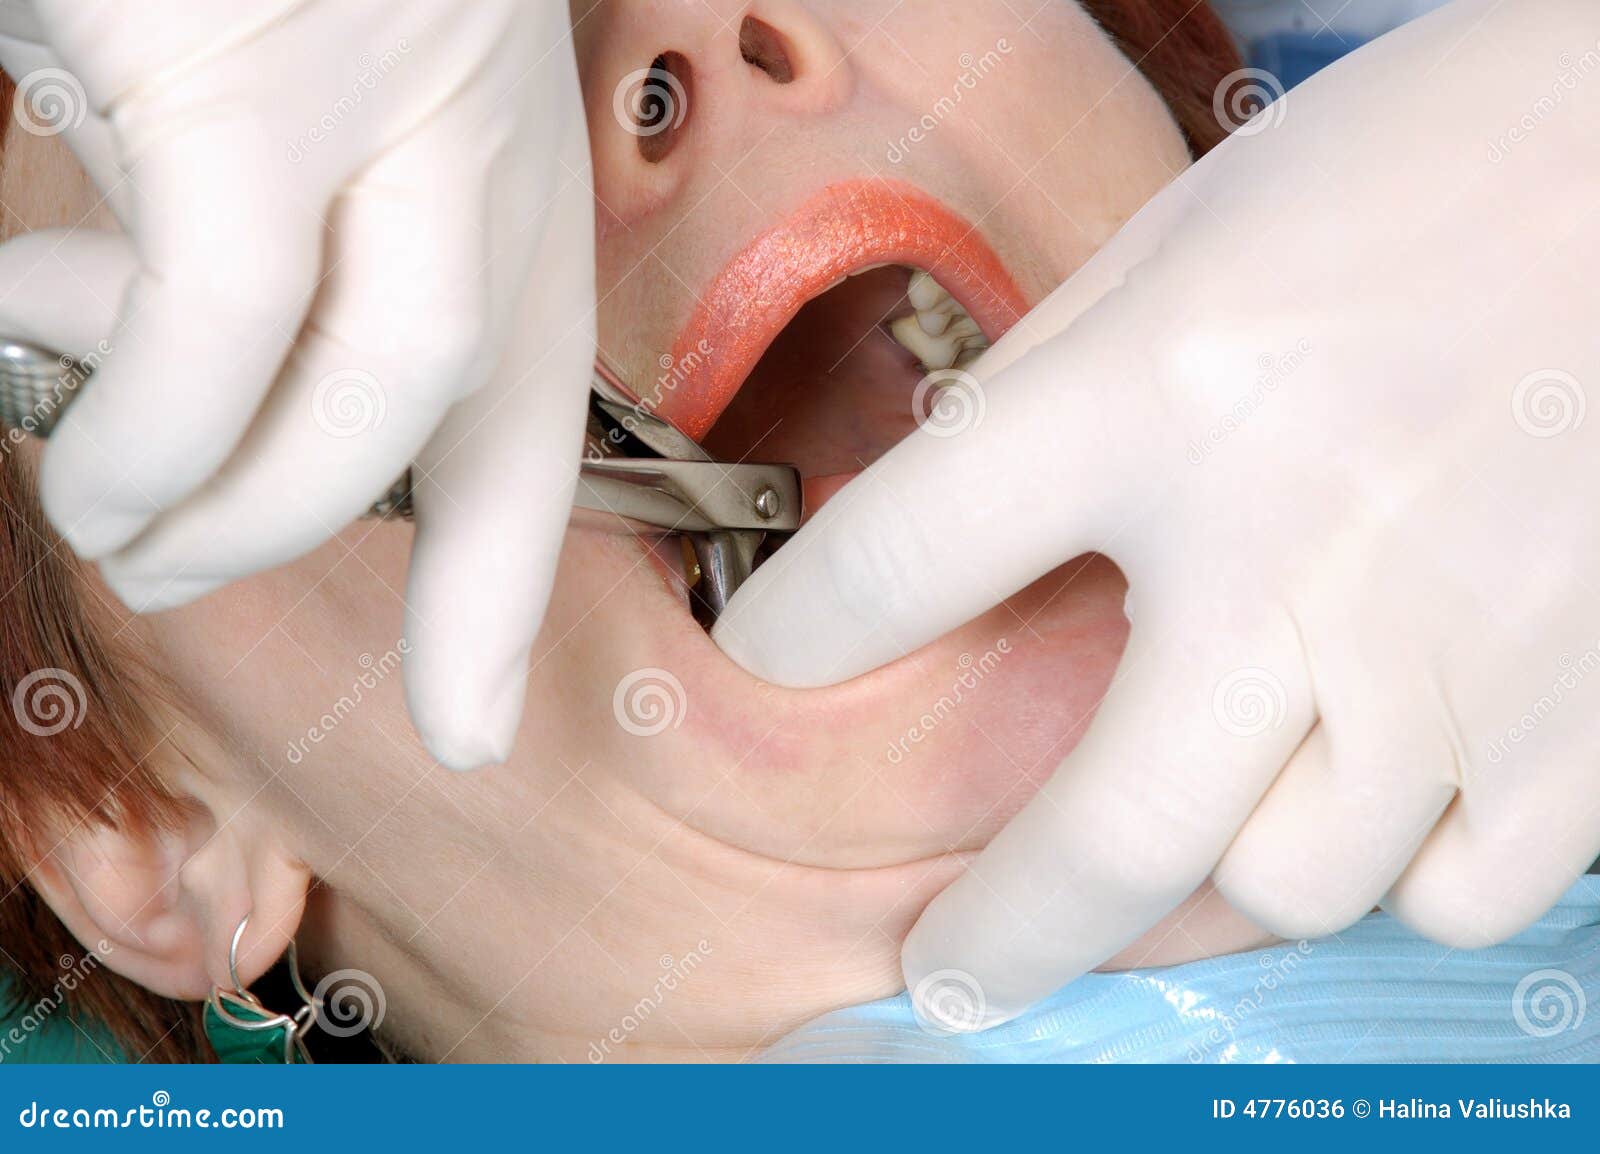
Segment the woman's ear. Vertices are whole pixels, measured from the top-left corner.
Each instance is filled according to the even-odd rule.
[[[229,946],[236,928],[248,914],[251,922],[238,950],[239,979],[247,987],[278,960],[299,927],[311,878],[309,869],[286,852],[271,827],[270,807],[257,797],[219,821],[211,808],[192,798],[181,804],[181,819],[165,830],[128,822],[116,828],[91,819],[40,838],[48,846],[31,875],[34,886],[64,924],[87,948],[101,954],[105,966],[163,996],[194,1001],[206,997],[213,985],[232,986],[228,971]]]

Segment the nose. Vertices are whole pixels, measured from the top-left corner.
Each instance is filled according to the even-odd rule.
[[[804,0],[763,0],[739,6],[732,18],[723,18],[707,0],[678,0],[646,6],[629,0],[607,0],[602,7],[603,26],[592,38],[593,51],[581,54],[597,186],[609,212],[627,220],[642,216],[669,200],[698,172],[730,171],[759,140],[790,122],[829,115],[849,98],[855,78],[842,43]]]

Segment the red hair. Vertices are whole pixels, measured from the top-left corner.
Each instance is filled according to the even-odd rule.
[[[1214,110],[1214,95],[1225,77],[1244,66],[1236,45],[1220,19],[1204,0],[1079,0],[1164,99],[1198,158],[1226,138],[1230,129],[1221,123]]]
[[[130,677],[139,667],[133,655],[111,649],[86,613],[81,577],[71,553],[44,523],[29,471],[8,440],[0,445],[0,685],[5,697],[0,738],[0,954],[8,964],[10,983],[0,973],[0,1021],[36,1005],[63,1019],[81,1018],[118,1040],[132,1059],[191,1061],[208,1057],[194,1007],[159,997],[103,967],[66,967],[83,973],[65,1006],[59,1006],[64,959],[78,959],[83,949],[28,882],[31,872],[53,848],[45,829],[70,830],[83,823],[159,828],[175,821],[179,807],[142,755],[152,747],[150,724]],[[44,736],[24,728],[13,698],[26,678],[47,669],[54,684],[83,687],[82,724]],[[10,109],[15,84],[0,72],[0,108]],[[0,158],[3,152],[9,118],[0,118]]]

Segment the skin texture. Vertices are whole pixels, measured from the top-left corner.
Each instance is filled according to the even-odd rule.
[[[1031,796],[1081,732],[1115,664],[1126,633],[1121,576],[1105,561],[1077,561],[913,657],[839,688],[795,693],[756,681],[727,660],[689,616],[677,587],[644,541],[581,529],[568,532],[548,615],[530,658],[524,721],[510,762],[475,775],[451,775],[426,754],[407,719],[398,671],[410,529],[364,523],[299,561],[163,615],[132,619],[101,591],[90,596],[107,629],[137,640],[171,686],[154,757],[193,810],[192,827],[173,839],[67,837],[39,878],[49,900],[84,939],[111,938],[111,964],[164,991],[192,997],[225,974],[227,942],[243,910],[254,908],[243,974],[260,973],[294,935],[312,972],[359,966],[384,987],[392,1042],[425,1059],[737,1059],[819,1012],[899,990],[899,944],[922,908]],[[831,186],[882,175],[912,184],[976,227],[1030,306],[1064,280],[1188,161],[1182,140],[1156,95],[1074,6],[1041,10],[1024,30],[1002,0],[978,0],[932,17],[893,3],[773,2],[756,9],[785,39],[795,79],[784,85],[740,59],[736,4],[612,2],[577,10],[577,53],[590,120],[599,243],[600,347],[630,380],[650,380],[733,255]],[[847,387],[788,388],[774,371],[769,399],[788,453],[800,459],[850,432],[854,461],[796,460],[814,473],[860,468],[905,433],[910,409],[876,398],[852,415]],[[690,115],[664,155],[649,159],[611,113],[617,80],[671,48],[694,67]],[[1246,945],[1259,936],[1206,892],[1121,961],[1158,964]],[[1014,51],[929,137],[892,164],[885,150],[951,87],[964,46],[980,56],[1004,36]],[[896,293],[878,279],[816,330],[876,363],[896,357],[861,306]],[[657,734],[613,694],[640,674],[666,688],[670,722]],[[81,205],[83,187],[59,152],[42,163]],[[732,422],[723,449],[753,448],[763,429]]]

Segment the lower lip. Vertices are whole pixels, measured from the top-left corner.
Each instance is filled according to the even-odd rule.
[[[803,487],[804,520],[809,520],[820,510],[823,505],[847,485],[852,480],[861,474],[859,470],[844,473],[804,478]]]
[[[685,379],[662,392],[658,411],[694,439],[704,437],[776,336],[809,301],[846,276],[878,264],[902,264],[928,270],[974,318],[992,342],[1027,312],[1027,301],[998,258],[973,225],[913,185],[886,179],[865,179],[829,186],[812,197],[791,217],[763,233],[737,254],[707,287],[672,351],[673,364],[685,370]]]

